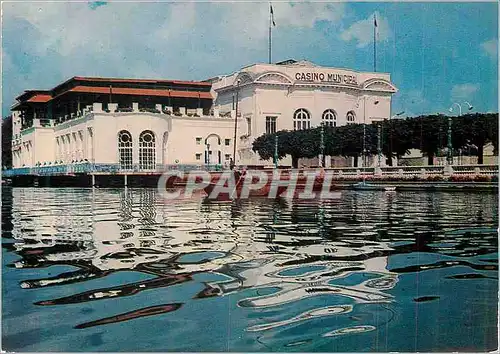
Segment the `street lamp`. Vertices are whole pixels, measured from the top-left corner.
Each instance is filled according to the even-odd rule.
[[[402,111],[392,116],[391,117],[390,119],[393,119],[399,116],[400,116],[406,112],[404,111]]]
[[[452,117],[448,115],[448,127],[447,148],[447,163],[448,165],[452,165],[453,161],[452,146]],[[463,115],[462,114],[462,107],[459,103],[455,102],[454,102],[452,106],[449,109],[449,113],[453,112],[453,107],[454,105],[458,106],[459,110],[459,116]],[[469,102],[465,101],[468,107],[468,111],[469,111],[473,109],[473,107]]]
[[[237,135],[237,125],[238,113],[239,93],[239,89],[240,81],[238,78],[236,88],[236,102],[235,113],[234,132],[233,151],[233,164],[236,165],[236,155]]]
[[[275,144],[274,157],[274,161],[275,167],[277,170],[278,166],[278,136],[276,132],[275,135]]]
[[[393,140],[393,136],[392,123],[390,123],[390,129],[389,148],[389,158],[390,164],[392,167],[392,152]],[[404,110],[400,112],[389,117],[389,121],[404,114],[405,112]],[[379,154],[379,165],[380,167],[381,152]],[[384,121],[386,120],[385,118]]]
[[[447,162],[450,167],[453,163],[452,144],[452,136],[451,138],[452,130],[452,120],[451,116],[448,116],[448,130],[447,153]]]
[[[366,141],[366,95],[362,98],[364,98],[363,105],[363,160],[362,158],[363,167],[367,166],[366,165],[366,145],[365,147]],[[375,100],[373,103],[373,105],[375,105],[379,104],[379,100]]]
[[[458,103],[456,102],[452,104],[452,105],[449,109],[450,114],[452,111],[453,113],[453,106],[456,105],[458,106],[459,110],[459,116],[463,115],[462,114],[462,106]],[[467,110],[470,111],[474,108],[469,102],[465,101],[465,104],[467,104],[468,108]]]
[[[381,130],[382,124],[378,124],[377,127],[377,144],[378,162],[378,167],[381,167],[381,158],[382,154],[381,143]]]
[[[321,160],[321,167],[324,168],[324,152],[325,148],[324,139],[324,122],[321,122],[320,133],[320,142]]]
[[[459,116],[463,115],[462,114],[462,108],[460,104],[455,102],[455,104],[454,102],[450,108],[449,107],[449,112],[452,113],[453,111],[453,106],[456,105],[458,106],[459,110]]]

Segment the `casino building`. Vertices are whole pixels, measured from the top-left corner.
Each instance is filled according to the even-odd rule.
[[[254,64],[229,75],[212,78],[202,82],[166,80],[152,80],[74,77],[49,90],[29,90],[18,96],[13,107],[13,130],[12,151],[14,168],[74,164],[89,162],[96,164],[119,164],[121,169],[149,171],[176,164],[186,165],[227,164],[233,153],[235,124],[236,122],[236,165],[268,165],[271,161],[263,161],[251,150],[253,139],[265,133],[273,133],[279,130],[305,129],[323,124],[336,125],[370,122],[389,118],[391,113],[391,97],[397,90],[387,73],[371,73],[317,66],[309,62],[289,60],[274,64]],[[287,158],[279,164],[292,165]]]

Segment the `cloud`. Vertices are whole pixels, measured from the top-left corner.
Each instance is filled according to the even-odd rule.
[[[361,48],[365,47],[373,42],[374,16],[375,14],[377,21],[377,41],[387,41],[392,35],[389,25],[388,20],[377,12],[376,12],[365,19],[361,20],[354,23],[346,30],[341,33],[341,39],[348,42],[353,40],[357,42],[357,47]]]
[[[480,87],[480,84],[476,83],[468,83],[464,84],[454,85],[451,92],[451,96],[452,100],[471,100],[475,93],[479,91]]]
[[[496,39],[492,39],[481,43],[481,47],[483,51],[483,53],[491,57],[492,59],[497,60],[498,58],[498,40]]]
[[[343,17],[345,12],[345,5],[342,3],[320,3],[300,2],[298,3],[278,3],[274,6],[273,4],[275,20],[277,25],[292,26],[302,28],[312,28],[318,21],[326,21],[334,23],[339,23]]]
[[[266,61],[269,12],[269,3],[172,2],[168,3],[121,2],[91,1],[87,2],[11,2],[3,4],[3,56],[9,61],[3,72],[4,88],[9,87],[3,92],[4,110],[12,104],[15,96],[28,88],[51,88],[62,81],[76,75],[163,78],[200,80],[216,75],[228,73],[250,63]],[[301,2],[296,4],[280,3],[273,4],[276,26],[272,31],[276,50],[287,53],[304,52],[307,43],[307,50],[322,46],[325,35],[316,29],[316,24],[325,21],[335,25],[341,22],[346,4],[338,3],[334,4]],[[300,41],[292,43],[288,38],[293,38],[300,32]],[[280,39],[289,45],[280,44]]]

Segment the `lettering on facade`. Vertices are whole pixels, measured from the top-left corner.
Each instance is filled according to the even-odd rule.
[[[297,81],[320,82],[331,82],[341,84],[353,85],[357,85],[357,80],[356,76],[352,75],[334,73],[330,73],[326,74],[321,72],[298,72],[295,74],[295,78]]]

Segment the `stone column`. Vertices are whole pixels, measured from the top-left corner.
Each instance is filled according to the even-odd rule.
[[[444,176],[451,176],[453,173],[453,169],[452,165],[447,165],[445,166],[444,167]]]
[[[93,103],[93,112],[96,113],[101,113],[103,112],[102,107],[102,103]]]

